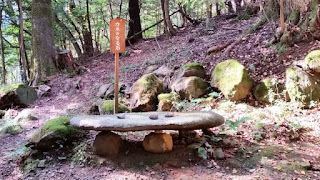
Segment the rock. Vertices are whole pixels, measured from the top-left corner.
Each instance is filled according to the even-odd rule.
[[[8,109],[10,110],[7,110],[4,116],[4,119],[13,119],[20,113],[18,111],[13,109]]]
[[[204,79],[206,75],[206,73],[204,67],[199,63],[188,63],[190,64],[186,64],[179,69],[174,75],[173,78],[175,79],[179,79],[184,77],[188,77],[195,76]]]
[[[225,155],[222,149],[223,148],[219,148],[215,149],[215,151],[213,153],[213,157],[217,159],[224,159],[225,157]]]
[[[29,140],[29,145],[33,145],[35,149],[37,149],[43,151],[49,151],[54,149],[54,147],[69,141],[73,141],[82,136],[83,135],[82,131],[81,131],[70,126],[70,119],[66,117],[58,117],[60,118],[53,119],[46,122],[41,129],[36,132],[32,136]]]
[[[126,113],[126,119],[118,119],[116,115],[86,116],[80,116],[72,118],[70,122],[72,126],[82,129],[104,131],[123,131],[121,132],[130,131],[153,130],[184,130],[205,129],[214,127],[222,125],[224,122],[224,118],[221,116],[213,112],[188,112],[182,113],[176,112],[174,117],[166,118],[165,116],[168,112],[157,112],[158,120],[152,120],[148,117],[156,112],[145,112],[143,113]]]
[[[320,50],[315,50],[311,51],[305,58],[305,61],[309,69],[310,69],[315,72],[320,73]]]
[[[37,91],[38,98],[39,97],[40,97],[48,95],[51,90],[51,87],[47,85],[43,84],[44,85],[40,85],[36,91]]]
[[[94,141],[93,146],[95,154],[102,156],[105,156],[116,155],[119,153],[120,147],[122,143],[122,139],[121,139],[120,135],[107,131],[102,131],[104,132],[100,132],[96,137]]]
[[[174,71],[165,65],[162,66],[156,70],[152,72],[158,77],[171,77],[173,75]]]
[[[179,94],[181,99],[185,99],[190,100],[193,98],[198,98],[208,93],[209,91],[209,83],[200,78],[195,76],[190,76],[192,77],[184,77],[175,81],[171,87],[173,91],[177,92]]]
[[[100,107],[100,111],[99,109],[100,114],[113,114],[114,110],[114,100],[105,100],[107,101],[103,101],[102,105]],[[130,112],[130,108],[123,104],[124,103],[119,103],[118,110],[119,114],[120,113]]]
[[[0,134],[16,134],[22,130],[22,128],[17,121],[16,121],[12,119],[1,119],[0,122]]]
[[[6,113],[6,111],[4,110],[0,110],[0,119],[4,117]]]
[[[163,133],[159,134],[151,133],[150,134],[146,136],[143,142],[143,146],[146,151],[154,153],[164,153],[172,151],[173,145],[173,143],[171,135]]]
[[[157,120],[158,119],[158,115],[157,114],[153,114],[149,116],[149,119],[153,120]]]
[[[179,95],[176,93],[166,93],[164,94],[159,94],[158,97],[159,102],[158,106],[158,110],[161,111],[170,111],[172,108],[174,103],[179,101]]]
[[[274,79],[268,78],[263,80],[259,83],[253,88],[253,94],[256,99],[263,102],[268,103],[273,103],[275,100],[280,99],[285,97],[286,96],[282,94],[285,92],[283,92],[285,88],[281,85],[277,79]]]
[[[219,89],[227,99],[229,99],[233,101],[237,101],[242,99],[246,97],[250,92],[253,85],[253,81],[249,76],[247,71],[244,66],[239,63],[238,61],[231,59],[220,63],[216,65],[216,66],[212,74],[211,86]]]
[[[15,117],[14,120],[18,122],[26,122],[34,120],[36,120],[39,118],[37,117],[36,116],[35,111],[32,109],[24,109],[18,114],[19,115]]]
[[[42,159],[44,160],[40,160],[38,163],[37,167],[40,168],[45,168],[46,166],[45,167],[46,162],[46,159]]]
[[[114,85],[113,83],[109,83],[109,84],[102,85],[99,89],[99,90],[96,96],[101,98],[104,99],[114,99]],[[126,85],[122,83],[119,83],[119,94],[123,93],[122,90],[123,92],[126,88]]]
[[[90,108],[89,113],[89,114],[96,115],[113,114],[114,110],[114,100],[99,100],[95,102],[94,102]],[[119,103],[118,109],[118,113],[122,113],[129,112],[131,111],[129,107],[128,107],[124,104],[123,103]]]
[[[10,108],[13,106],[25,107],[34,102],[37,98],[37,92],[32,88],[24,84],[14,84],[12,85],[0,86],[0,109],[3,109]]]
[[[122,114],[118,114],[117,117],[119,119],[125,119],[125,114],[124,113]]]
[[[158,69],[158,66],[156,65],[150,65],[152,66],[148,66],[143,73],[144,74],[154,73],[154,71]]]
[[[130,91],[131,91],[129,95],[130,97],[128,101],[133,112],[145,112],[149,111],[156,110],[158,102],[157,97],[157,95],[161,93],[163,88],[163,82],[159,79],[153,74],[148,74],[144,75],[133,84]]]
[[[168,113],[164,115],[166,116],[164,117],[169,118],[174,116],[174,113],[172,112],[168,112]]]
[[[102,98],[104,98],[107,93],[106,92],[109,90],[110,91],[114,92],[114,88],[112,83],[108,83],[110,84],[105,84],[100,87],[96,96]],[[108,92],[109,95],[111,93],[109,92]]]
[[[305,107],[309,105],[311,100],[312,101],[316,101],[320,99],[320,86],[318,82],[309,74],[304,71],[300,68],[296,67],[291,67],[293,68],[288,68],[286,71],[286,89],[292,102],[298,102],[300,106]]]

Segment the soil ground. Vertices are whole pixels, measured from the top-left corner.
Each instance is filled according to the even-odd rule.
[[[45,168],[37,168],[29,173],[23,172],[18,162],[25,149],[24,146],[30,136],[48,120],[58,116],[65,115],[72,116],[86,113],[98,90],[101,85],[113,81],[114,63],[112,54],[106,52],[89,59],[81,64],[87,71],[77,76],[71,77],[61,74],[51,77],[48,85],[52,88],[50,94],[37,100],[31,107],[35,109],[40,119],[23,124],[24,130],[16,135],[7,135],[0,138],[0,179],[185,179],[320,179],[320,149],[319,132],[320,134],[319,106],[306,110],[297,110],[290,108],[290,104],[284,102],[271,106],[262,105],[250,97],[241,102],[235,103],[220,99],[200,104],[194,104],[183,111],[201,110],[212,106],[214,111],[222,115],[230,122],[235,122],[244,117],[251,117],[234,130],[227,126],[211,129],[214,135],[206,136],[205,140],[212,145],[213,149],[222,148],[226,156],[224,160],[217,160],[210,156],[205,160],[197,156],[196,150],[190,144],[187,139],[176,139],[173,151],[166,154],[152,154],[144,151],[141,142],[148,132],[136,132],[122,133],[122,138],[126,140],[118,156],[110,158],[101,158],[92,154],[92,143],[97,132],[90,131],[85,138],[75,144],[73,148],[65,147],[54,150],[54,153],[43,153],[38,160],[46,159]],[[258,18],[234,22],[221,16],[212,19],[212,28],[205,28],[201,26],[181,28],[176,36],[169,39],[163,36],[142,41],[127,49],[127,53],[120,58],[120,80],[129,86],[142,75],[145,69],[152,65],[160,66],[166,64],[172,67],[178,67],[189,62],[201,62],[206,69],[209,81],[210,73],[216,64],[228,58],[236,59],[246,66],[251,76],[256,82],[267,77],[276,77],[284,81],[286,68],[291,66],[294,61],[303,60],[306,54],[313,49],[319,49],[320,43],[316,41],[309,43],[297,44],[279,56],[274,48],[265,46],[274,34],[275,26],[274,22],[269,22],[248,36],[232,50],[229,57],[225,56],[223,51],[207,56],[207,49],[213,46],[236,39],[258,21]],[[229,133],[221,133],[227,129]],[[217,140],[209,137],[222,138]]]

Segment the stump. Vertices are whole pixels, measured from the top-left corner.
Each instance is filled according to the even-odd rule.
[[[66,49],[67,50],[63,50],[58,53],[57,65],[59,70],[66,70],[68,74],[69,73],[76,73],[78,70],[79,65],[76,63],[71,51]]]

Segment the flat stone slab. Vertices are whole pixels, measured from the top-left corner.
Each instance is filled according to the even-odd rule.
[[[120,119],[115,115],[95,115],[79,116],[72,118],[70,122],[72,126],[81,129],[87,130],[110,131],[123,131],[121,132],[130,131],[157,130],[184,130],[205,129],[219,126],[224,123],[224,118],[221,116],[213,112],[194,112],[174,113],[174,117],[164,117],[169,112],[144,112],[142,113],[126,113],[124,119]],[[150,119],[149,116],[154,114],[158,114],[158,119],[154,120]]]

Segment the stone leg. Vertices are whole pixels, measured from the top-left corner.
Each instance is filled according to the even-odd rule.
[[[164,153],[172,151],[173,145],[173,143],[172,136],[168,134],[162,133],[150,133],[150,134],[146,136],[143,142],[143,146],[145,150],[146,151],[154,153]]]
[[[101,131],[96,137],[93,144],[95,154],[99,155],[100,156],[106,156],[115,155],[119,153],[119,150],[122,143],[122,139],[121,139],[120,135],[113,133],[109,131]]]

